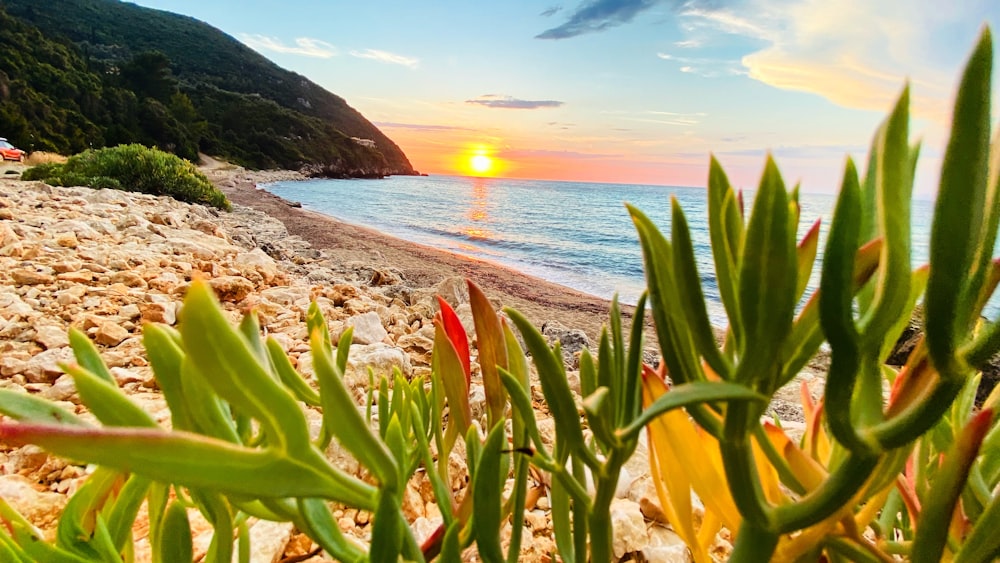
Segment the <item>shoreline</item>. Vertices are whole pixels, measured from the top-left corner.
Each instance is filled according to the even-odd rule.
[[[498,298],[504,306],[516,309],[539,327],[546,323],[555,321],[571,329],[583,330],[593,343],[598,341],[602,327],[607,321],[611,301],[529,275],[504,265],[441,250],[386,234],[370,227],[348,223],[303,207],[257,186],[274,181],[308,179],[294,172],[278,171],[257,172],[227,169],[219,163],[208,161],[201,169],[209,178],[233,203],[256,209],[282,222],[290,234],[298,236],[335,258],[345,262],[363,261],[398,270],[407,282],[415,287],[435,287],[446,278],[458,276],[472,280],[491,297]],[[634,306],[621,305],[624,318],[632,319]]]

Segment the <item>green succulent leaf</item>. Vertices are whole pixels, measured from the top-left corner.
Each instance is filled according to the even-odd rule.
[[[140,508],[152,483],[150,479],[139,475],[130,475],[118,495],[108,516],[107,527],[115,548],[117,552],[121,552],[131,538],[132,528]]]
[[[202,491],[190,491],[192,497],[195,501],[198,508],[211,524],[214,530],[213,537],[208,549],[204,560],[208,563],[231,563],[233,556],[233,533],[236,526],[229,504],[221,494]]]
[[[194,371],[215,390],[217,394],[235,408],[257,420],[270,443],[289,451],[306,451],[312,449],[303,412],[287,389],[270,376],[269,371],[261,364],[244,338],[228,324],[207,282],[196,280],[190,286],[180,316],[182,339]],[[224,349],[225,355],[219,354]]]
[[[238,331],[244,338],[260,363],[267,364],[268,356],[261,333],[259,320],[255,311],[251,311],[244,315],[238,327]]]
[[[551,514],[553,531],[557,548],[560,556],[565,563],[572,563],[576,561],[575,545],[573,540],[572,527],[570,517],[572,507],[570,497],[561,480],[553,479],[550,490],[551,500]]]
[[[295,396],[299,400],[311,406],[320,406],[321,402],[319,393],[310,386],[295,369],[287,355],[277,341],[271,336],[266,341],[266,348],[270,362],[280,380]]]
[[[110,468],[99,468],[69,500],[60,519],[56,535],[56,545],[60,548],[65,549],[97,561],[109,561],[109,555],[103,542],[97,538],[96,520],[122,478],[122,474]],[[115,561],[119,559],[112,543],[110,555]],[[107,527],[103,530],[107,534]]]
[[[102,423],[107,426],[128,426],[159,427],[149,414],[132,402],[116,384],[110,383],[79,365],[61,365],[62,369],[73,377],[76,389],[81,400]]]
[[[541,440],[530,399],[525,389],[515,376],[505,370],[500,370],[501,380],[508,392],[510,398],[513,411],[519,415],[514,420],[519,419],[527,435],[535,445],[536,454],[544,458],[549,457]]]
[[[709,230],[719,291],[731,325],[738,336],[742,337],[742,327],[739,303],[739,282],[740,252],[743,247],[744,226],[741,212],[734,192],[722,167],[713,155],[710,160],[708,187],[708,206]]]
[[[772,391],[781,375],[774,370],[784,336],[789,333],[794,313],[797,264],[793,231],[789,233],[788,200],[783,181],[773,160],[769,156],[754,204],[743,246],[739,277],[739,294],[740,316],[745,334],[740,362],[735,374],[735,381]]]
[[[631,330],[628,358],[623,376],[624,380],[624,390],[622,394],[622,404],[616,426],[621,427],[630,423],[639,413],[641,409],[641,389],[640,384],[645,325],[645,317],[647,293],[643,291],[636,305]]]
[[[164,325],[148,324],[143,327],[143,341],[155,378],[171,412],[171,427],[180,430],[194,431],[197,425],[193,420],[183,386],[183,366],[185,354],[180,345],[178,333]]]
[[[374,488],[342,473],[328,464],[318,451],[311,457],[293,458],[273,448],[263,450],[246,448],[219,440],[179,431],[168,433],[157,429],[119,428],[86,429],[66,426],[26,424],[0,424],[0,438],[12,444],[33,443],[64,457],[142,474],[154,480],[177,483],[188,487],[215,490],[222,493],[254,498],[318,497],[341,501],[352,506],[369,510],[374,508]]]
[[[378,506],[375,512],[371,548],[369,555],[370,561],[383,561],[387,562],[398,561],[403,543],[403,532],[401,522],[401,515],[399,511],[399,500],[393,492],[385,491],[380,495]]]
[[[843,181],[836,205],[824,255],[820,292],[820,323],[833,351],[825,389],[826,413],[835,437],[850,449],[867,450],[871,446],[856,434],[851,415],[851,402],[857,377],[861,364],[861,350],[860,339],[853,315],[853,302],[855,286],[855,267],[860,241],[863,217],[861,191],[853,161],[848,157]]]
[[[165,562],[181,562],[193,560],[193,542],[190,524],[185,506],[179,502],[174,502],[168,507],[162,523],[162,528],[159,547],[161,560]]]
[[[709,320],[702,288],[687,220],[676,198],[671,197],[672,211],[671,231],[673,246],[672,259],[673,279],[678,300],[682,304],[688,328],[697,347],[697,351],[717,374],[724,379],[729,380],[733,377],[733,368],[717,347],[713,328]]]
[[[543,393],[555,421],[557,432],[556,458],[561,464],[569,453],[584,455],[589,452],[585,444],[576,407],[564,370],[561,357],[549,347],[541,333],[523,316],[515,310],[505,309],[508,315],[520,331],[527,347],[531,354],[537,370]]]
[[[110,384],[116,384],[116,381],[101,357],[99,351],[90,339],[85,333],[74,327],[70,327],[68,334],[71,348],[72,348],[76,362],[99,378]]]
[[[307,329],[310,334],[318,330],[322,338],[323,346],[327,349],[332,349],[332,345],[330,333],[324,317],[317,302],[312,301],[308,309],[306,317]]]
[[[579,364],[581,395],[587,396],[594,392],[598,386],[598,370],[596,366],[593,357],[588,349],[584,348],[580,353]],[[604,339],[602,331],[602,341]]]
[[[77,416],[45,399],[23,392],[6,389],[0,389],[0,413],[18,421],[25,422],[48,424],[67,424],[81,426],[90,426]]]
[[[611,426],[614,420],[614,415],[611,394],[609,388],[601,386],[583,400],[583,409],[589,425],[602,448],[606,452],[620,445],[614,430]]]
[[[968,277],[974,271],[981,277],[987,254],[992,254],[992,248],[980,248],[983,229],[995,221],[996,210],[987,211],[987,221],[983,220],[984,207],[987,200],[987,174],[990,127],[990,90],[992,63],[992,40],[988,30],[984,30],[964,72],[956,99],[951,133],[943,164],[930,241],[930,271],[925,302],[926,336],[929,352],[943,379],[961,377],[963,370],[955,356],[960,336],[970,325],[970,300],[975,289],[968,285]]]
[[[346,539],[343,535],[326,502],[316,498],[299,498],[297,504],[301,518],[298,524],[299,528],[336,560],[348,562],[353,562],[363,560],[365,554],[356,544]]]
[[[347,450],[377,477],[382,486],[390,490],[397,490],[399,486],[395,460],[385,444],[374,436],[353,400],[343,381],[343,377],[334,363],[329,351],[325,346],[321,331],[312,332],[310,341],[315,372],[320,384],[320,394],[323,407],[324,426],[332,432],[342,446]]]
[[[865,349],[878,351],[895,321],[906,313],[906,306],[910,293],[910,200],[912,188],[911,152],[908,142],[909,102],[909,87],[903,91],[881,133],[877,149],[876,201],[879,233],[884,240],[872,303],[861,319],[861,344]]]
[[[628,426],[617,431],[618,436],[622,439],[630,439],[639,433],[654,419],[671,410],[709,402],[717,402],[747,401],[765,404],[770,400],[765,396],[739,384],[724,382],[694,382],[674,386],[669,392],[662,395],[646,409]]]
[[[502,526],[501,495],[505,475],[501,476],[501,460],[505,437],[503,424],[499,423],[491,430],[483,447],[480,461],[477,466],[473,485],[474,527],[478,553],[482,560],[491,563],[499,563],[504,561],[500,538],[500,530]]]

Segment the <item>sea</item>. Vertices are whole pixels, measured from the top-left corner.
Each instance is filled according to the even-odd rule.
[[[352,224],[367,226],[401,239],[495,263],[608,300],[617,293],[621,302],[634,304],[645,287],[642,259],[636,231],[626,210],[626,201],[642,210],[668,235],[670,227],[670,199],[675,196],[684,210],[691,231],[698,267],[713,326],[725,326],[727,322],[715,279],[708,228],[707,191],[703,188],[469,177],[437,176],[395,176],[378,180],[342,180],[322,179],[266,184],[263,188],[281,197],[302,203],[303,207]],[[817,261],[804,300],[818,287],[822,252],[836,196],[804,193],[800,195],[800,239],[817,219],[821,219],[821,237]],[[912,204],[912,256],[914,267],[927,262],[933,201],[915,199]],[[988,311],[991,320],[1000,309],[994,300]],[[747,214],[752,204],[752,192],[745,192]]]

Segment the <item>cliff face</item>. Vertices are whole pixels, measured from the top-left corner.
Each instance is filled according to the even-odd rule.
[[[343,99],[298,74],[287,71],[216,28],[192,18],[112,0],[2,0],[0,8],[10,16],[3,30],[10,58],[17,56],[25,64],[9,65],[6,57],[0,81],[22,91],[33,90],[53,107],[69,102],[73,120],[92,129],[85,137],[94,146],[124,142],[150,143],[190,158],[199,151],[224,157],[252,168],[284,168],[326,171],[336,176],[358,174],[362,176],[417,173],[399,147]],[[34,76],[41,60],[35,54],[39,35],[54,49],[69,52],[68,63],[54,66],[59,73],[82,73],[98,95],[89,95],[85,105],[57,99],[62,91],[49,91],[49,83]],[[57,135],[47,135],[34,124],[35,116],[7,137],[28,148],[80,150]],[[13,116],[25,113],[22,107],[7,112]],[[369,145],[358,144],[357,139],[370,141]]]

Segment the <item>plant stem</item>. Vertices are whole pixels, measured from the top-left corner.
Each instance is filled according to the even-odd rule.
[[[770,560],[776,548],[780,535],[776,533],[757,526],[751,519],[745,517],[739,531],[729,560],[734,563],[748,562],[753,563]]]
[[[610,451],[610,456],[603,466],[600,474],[595,476],[596,493],[589,515],[590,541],[590,560],[595,562],[600,561],[611,561],[613,554],[613,529],[610,517],[610,505],[614,498],[620,474],[621,466],[627,458],[627,453],[620,448],[615,448]]]
[[[880,459],[876,456],[864,456],[850,451],[845,459],[821,486],[796,503],[778,507],[774,512],[777,528],[783,532],[790,532],[808,527],[825,519],[846,505],[851,498],[859,491],[871,474]]]
[[[744,520],[753,522],[756,527],[777,532],[773,518],[773,511],[763,492],[753,456],[751,432],[759,413],[756,407],[751,408],[748,403],[736,402],[730,404],[724,423],[723,438],[720,442],[720,448],[727,481],[735,503]]]

